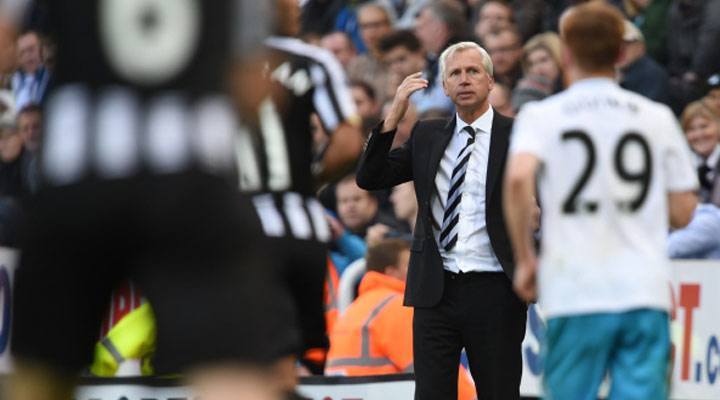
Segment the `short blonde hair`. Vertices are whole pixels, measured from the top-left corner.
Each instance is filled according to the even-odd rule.
[[[716,114],[701,100],[697,100],[692,102],[686,106],[681,115],[680,122],[683,129],[685,132],[687,130],[692,120],[698,117],[704,118],[720,126],[720,120]]]
[[[439,72],[442,80],[445,81],[446,67],[447,59],[458,51],[464,51],[470,49],[475,49],[480,53],[483,60],[482,62],[484,70],[491,76],[493,76],[493,65],[490,56],[484,48],[474,42],[468,41],[464,41],[451,45],[442,52],[439,59]]]
[[[553,32],[546,32],[544,33],[538,34],[529,39],[527,43],[523,47],[523,51],[524,53],[522,61],[523,70],[527,72],[529,65],[528,57],[531,52],[541,49],[546,51],[550,56],[558,67],[558,69],[562,69],[561,65],[561,41],[559,35]]]

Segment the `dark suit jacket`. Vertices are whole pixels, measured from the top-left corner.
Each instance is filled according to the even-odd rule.
[[[438,167],[455,128],[455,115],[449,119],[435,119],[419,121],[413,128],[411,136],[403,146],[390,151],[395,132],[380,134],[382,123],[373,130],[361,159],[357,176],[357,184],[366,191],[392,187],[401,183],[413,180],[419,208],[414,233],[405,296],[405,305],[417,307],[433,307],[440,301],[443,291],[444,277],[442,260],[433,235],[431,216],[431,200],[435,190],[435,179]],[[502,208],[502,193],[501,184],[505,166],[512,120],[495,112],[491,130],[491,139],[487,172],[486,197],[486,224],[493,250],[508,277],[512,278],[514,267],[511,248],[505,226]]]

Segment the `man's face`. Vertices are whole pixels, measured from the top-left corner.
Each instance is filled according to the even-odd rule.
[[[33,33],[28,33],[19,37],[17,46],[18,50],[18,62],[21,70],[26,73],[34,73],[41,65],[41,46],[40,41],[37,35]]]
[[[519,63],[523,54],[522,48],[518,37],[510,31],[505,30],[495,35],[486,35],[485,47],[490,55],[497,75],[505,75],[511,72]]]
[[[11,162],[17,159],[21,152],[23,145],[23,140],[14,128],[0,128],[0,160],[4,162]]]
[[[714,150],[720,140],[720,124],[716,121],[712,121],[703,116],[696,116],[690,120],[685,130],[686,137],[693,151],[701,157],[707,159]]]
[[[467,49],[454,52],[446,61],[445,75],[443,78],[443,87],[446,95],[449,96],[458,109],[463,110],[474,110],[484,108],[488,102],[488,95],[494,84],[493,78],[487,73],[483,67],[481,54],[476,49]]]
[[[493,89],[490,93],[488,99],[490,104],[493,108],[495,110],[501,114],[510,117],[514,117],[515,113],[512,106],[511,99],[511,94],[508,88],[504,85],[496,84]]]
[[[37,151],[40,145],[41,121],[41,114],[38,112],[23,112],[18,117],[17,123],[19,132],[24,142],[25,146],[29,151],[33,152]]]
[[[351,95],[356,106],[357,111],[361,118],[371,118],[376,116],[378,112],[378,107],[375,101],[366,94],[365,90],[360,87],[354,86],[351,89]]]
[[[363,7],[358,15],[358,24],[360,28],[360,34],[366,46],[374,51],[377,47],[379,40],[385,35],[391,32],[392,28],[391,28],[389,19],[386,13],[381,9],[377,7]]]
[[[448,32],[447,28],[443,22],[434,16],[431,10],[425,7],[418,15],[415,21],[415,25],[414,32],[425,50],[429,53],[437,55],[442,51],[442,46],[445,45],[448,39]]]
[[[621,55],[615,67],[621,68],[625,68],[639,59],[645,54],[645,46],[644,42],[640,41],[624,41],[623,43]]]
[[[414,186],[412,182],[406,182],[393,188],[390,196],[390,200],[393,206],[393,210],[397,218],[406,221],[412,218],[415,218],[417,211],[417,203],[414,190]]]
[[[483,38],[491,32],[500,28],[510,25],[512,16],[510,8],[495,1],[485,3],[480,11],[478,20],[475,26],[475,32],[478,37]]]
[[[340,220],[349,230],[356,232],[362,230],[374,217],[377,210],[377,202],[372,195],[368,192],[359,188],[353,181],[345,181],[338,183],[336,190],[337,209]]]
[[[391,70],[398,78],[403,79],[409,75],[423,70],[426,62],[422,51],[412,52],[404,46],[398,46],[391,49],[384,54],[384,60]]]
[[[345,69],[356,55],[355,50],[347,37],[342,33],[337,32],[324,36],[321,41],[321,46],[333,53],[333,54]]]
[[[548,51],[543,48],[536,48],[528,53],[527,55],[528,75],[536,75],[544,77],[550,82],[555,82],[560,75],[559,67]]]

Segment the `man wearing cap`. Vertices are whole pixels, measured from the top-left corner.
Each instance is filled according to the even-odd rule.
[[[623,41],[624,50],[617,66],[619,71],[621,87],[642,95],[652,100],[666,104],[670,104],[669,75],[662,66],[646,54],[646,48],[643,35],[637,27],[625,19]]]

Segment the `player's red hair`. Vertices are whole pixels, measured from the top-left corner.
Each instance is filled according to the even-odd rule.
[[[567,11],[560,21],[560,31],[563,42],[572,55],[578,66],[585,71],[591,73],[613,70],[620,53],[623,40],[624,27],[622,14],[614,7],[603,1],[592,1],[573,7]]]

